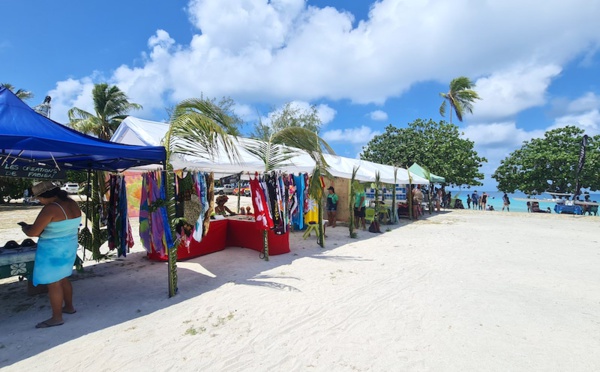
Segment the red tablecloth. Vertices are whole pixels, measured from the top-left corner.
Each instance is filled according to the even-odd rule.
[[[233,217],[235,218],[220,220],[212,220],[207,234],[200,243],[192,239],[188,248],[183,243],[179,246],[177,256],[179,260],[184,260],[215,252],[222,250],[226,247],[238,247],[249,248],[261,252],[263,248],[263,237],[262,230],[258,229],[255,222]],[[276,255],[290,252],[289,245],[289,230],[286,234],[280,235],[276,235],[272,231],[268,231],[269,255]],[[148,259],[158,261],[167,261],[167,256],[156,252],[148,253]]]
[[[203,238],[201,242],[191,239],[189,247],[185,247],[183,242],[179,245],[177,254],[178,260],[184,260],[219,251],[224,249],[226,240],[228,221],[226,220],[215,220],[210,222],[209,232]],[[157,261],[167,261],[167,256],[153,251],[152,253],[148,253],[148,258]]]
[[[257,224],[253,221],[245,221],[233,219],[229,219],[228,222],[226,246],[249,248],[257,251],[262,252],[263,248],[263,231],[257,228]],[[278,235],[269,229],[268,234],[269,255],[276,255],[290,252],[289,243],[289,230],[286,234]]]

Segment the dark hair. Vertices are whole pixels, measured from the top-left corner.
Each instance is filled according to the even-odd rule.
[[[333,192],[334,194],[335,192],[335,190],[333,186],[331,186],[327,189]]]
[[[65,200],[70,199],[68,194],[65,190],[61,190],[58,186],[41,194],[37,196],[39,197],[48,198],[56,197],[55,196],[62,200]]]

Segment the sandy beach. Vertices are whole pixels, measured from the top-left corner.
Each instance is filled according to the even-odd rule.
[[[179,295],[167,298],[167,264],[148,261],[139,240],[127,258],[95,263],[86,261],[85,272],[73,274],[76,314],[65,316],[64,326],[35,330],[34,324],[49,317],[50,310],[47,295],[27,296],[25,283],[14,279],[0,279],[0,367],[4,371],[115,371],[120,370],[189,371],[600,371],[600,248],[597,217],[469,211],[444,211],[414,222],[405,220],[379,235],[360,230],[358,239],[349,239],[347,227],[327,228],[326,249],[317,246],[315,236],[303,241],[301,231],[291,234],[291,253],[272,257],[268,263],[258,258],[258,252],[237,247],[179,263]],[[5,208],[0,213],[0,239],[22,241],[25,237],[11,219],[32,221],[38,211],[34,207],[11,212]]]

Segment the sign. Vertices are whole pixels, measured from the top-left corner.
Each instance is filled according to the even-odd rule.
[[[66,170],[60,170],[54,167],[28,164],[23,165],[11,164],[5,164],[0,167],[0,176],[8,177],[29,178],[44,180],[66,179]]]
[[[239,173],[234,175],[231,175],[226,177],[220,178],[220,181],[221,185],[236,183],[239,181],[240,177]]]

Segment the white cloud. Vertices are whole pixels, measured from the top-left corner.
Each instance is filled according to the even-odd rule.
[[[469,125],[463,129],[464,136],[472,141],[479,147],[504,149],[503,151],[520,147],[523,142],[535,138],[543,136],[544,130],[527,131],[516,127],[516,122],[504,122],[488,124],[481,124]]]
[[[362,126],[360,127],[352,128],[340,129],[325,131],[322,135],[322,137],[325,141],[333,143],[336,142],[343,142],[350,143],[356,145],[361,144],[365,144],[369,141],[375,136],[381,133],[378,131],[374,131],[370,128],[366,126]]]
[[[369,113],[371,120],[378,121],[384,121],[388,119],[388,114],[385,112],[381,110],[376,110]]]
[[[554,129],[571,125],[579,127],[585,130],[588,135],[593,135],[600,134],[600,96],[599,96],[592,92],[587,92],[580,97],[563,105],[564,107],[563,112],[555,120],[553,125],[549,129]]]
[[[487,118],[500,118],[511,117],[525,109],[545,104],[546,100],[545,94],[553,78],[557,77],[562,69],[556,65],[527,65],[525,66],[516,66],[507,70],[494,73],[488,77],[477,79],[476,84],[476,90],[482,99],[477,101],[474,106],[473,120],[480,121]]]
[[[373,2],[367,19],[356,24],[352,14],[329,7],[308,6],[304,0],[191,0],[187,6],[190,22],[199,30],[188,45],[178,44],[162,29],[148,40],[149,53],[144,55],[141,67],[119,66],[108,81],[119,86],[135,101],[149,110],[155,110],[203,93],[207,97],[230,96],[240,104],[273,103],[295,100],[313,102],[321,99],[346,100],[359,103],[382,103],[388,98],[400,95],[417,82],[434,80],[447,82],[457,76],[485,77],[478,80],[478,88],[485,100],[476,104],[475,113],[479,119],[506,118],[526,108],[545,103],[545,90],[565,64],[600,42],[599,2],[586,0],[531,2],[516,0],[485,2],[431,0],[427,1],[383,0]],[[324,123],[333,114],[323,113]]]
[[[585,130],[588,135],[595,135],[600,133],[600,112],[598,109],[596,109],[580,114],[568,115],[562,116],[556,119],[554,125],[548,129],[553,129],[568,126],[570,125],[579,127]]]

